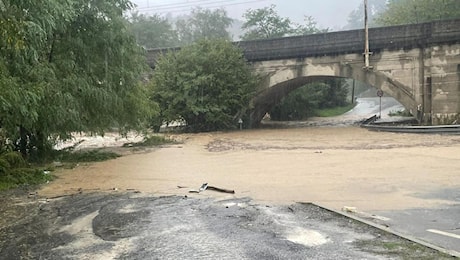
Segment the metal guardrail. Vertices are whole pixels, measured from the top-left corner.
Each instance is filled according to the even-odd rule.
[[[373,116],[363,121],[360,126],[369,130],[376,131],[388,132],[407,133],[411,133],[424,134],[422,133],[431,134],[460,134],[460,124],[450,125],[423,126],[418,126],[400,125],[396,126],[384,125],[379,125],[375,124],[378,116],[374,115]]]

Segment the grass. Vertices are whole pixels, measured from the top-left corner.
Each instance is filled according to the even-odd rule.
[[[422,260],[435,259],[452,259],[452,257],[448,255],[443,253],[408,240],[407,240],[393,236],[392,239],[385,241],[384,239],[380,238],[368,240],[359,240],[354,242],[354,245],[364,251],[392,258],[396,256],[401,259],[418,259]]]
[[[52,180],[52,177],[47,170],[41,167],[35,167],[28,164],[22,157],[20,153],[16,152],[6,152],[0,155],[0,191],[20,187],[20,186],[35,185],[40,184]]]
[[[50,172],[37,168],[18,168],[10,171],[6,173],[3,173],[0,177],[0,191],[3,190],[14,188],[21,186],[36,185],[44,183],[53,179],[53,176],[48,173]]]
[[[349,104],[349,105],[338,107],[322,109],[319,109],[315,111],[316,115],[320,117],[329,117],[341,115],[347,112],[352,109],[355,105],[356,104]]]

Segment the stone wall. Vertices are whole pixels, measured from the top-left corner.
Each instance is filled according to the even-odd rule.
[[[427,111],[426,123],[439,124],[443,124],[460,123],[459,117],[460,111],[460,44],[455,44],[451,45],[442,45],[429,47],[426,51],[428,57],[425,61],[425,87],[427,95],[426,99],[428,104],[431,100],[431,111]]]

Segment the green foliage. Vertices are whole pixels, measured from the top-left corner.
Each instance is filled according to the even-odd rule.
[[[312,91],[318,85],[314,84],[310,84],[308,85],[297,89],[293,91],[283,98],[279,104],[275,105],[269,113],[272,120],[300,120],[305,119],[311,117],[315,115],[315,110],[318,106],[319,99],[315,94],[319,93],[319,91]]]
[[[11,167],[11,166],[7,160],[3,158],[0,158],[0,173],[6,173]]]
[[[387,26],[391,25],[408,24],[427,22],[437,20],[460,18],[460,1],[456,0],[416,0],[418,1],[410,0],[392,0],[387,3],[387,10],[381,13],[376,20],[377,24]]]
[[[14,168],[9,171],[5,174],[0,174],[0,191],[17,187],[23,185],[35,185],[45,183],[53,178],[49,174],[45,174],[42,170],[30,168]]]
[[[292,28],[292,24],[289,18],[283,18],[279,16],[275,10],[276,5],[272,5],[269,7],[265,7],[261,9],[249,9],[242,15],[245,20],[242,29],[246,31],[242,38],[244,40],[264,39],[282,37],[290,34],[295,30]]]
[[[20,185],[33,185],[43,183],[51,179],[51,177],[42,170],[28,167],[28,166],[22,157],[20,153],[14,152],[9,152],[5,153],[0,153],[0,191],[3,190],[17,187]]]
[[[325,33],[329,31],[329,28],[324,29],[320,29],[317,24],[317,23],[312,16],[304,16],[304,24],[297,25],[297,28],[293,30],[293,34],[296,35],[306,35],[318,33]]]
[[[9,167],[15,168],[19,168],[27,166],[26,165],[26,163],[20,153],[16,152],[9,152],[2,154],[0,158],[6,162]]]
[[[368,14],[368,21],[369,27],[374,27],[377,25],[375,20],[379,15],[385,11],[387,7],[386,5],[386,1],[378,0],[368,0],[368,6],[367,4]],[[364,3],[361,3],[359,7],[351,12],[348,17],[348,24],[343,28],[348,29],[364,29]]]
[[[256,77],[251,73],[251,69],[244,59],[242,51],[226,40],[202,40],[192,45],[182,48],[179,52],[169,53],[159,59],[152,80],[153,92],[152,99],[159,104],[161,123],[167,123],[177,121],[185,121],[189,130],[194,131],[207,131],[236,128],[238,119],[244,114],[255,91],[256,83]]]
[[[176,29],[180,44],[182,46],[190,44],[200,40],[207,39],[207,40],[214,39],[221,39],[230,40],[231,37],[228,31],[229,26],[232,24],[233,20],[227,16],[227,12],[223,9],[217,9],[213,11],[208,9],[197,8],[192,10],[190,17],[186,17],[179,19],[176,23]]]
[[[315,82],[304,86],[294,90],[281,100],[282,101],[269,111],[272,120],[303,120],[313,116],[318,116],[318,110],[330,108],[341,107],[348,105],[346,100],[348,92],[347,88],[344,87],[342,79],[338,79],[330,78],[332,79],[327,79],[321,82]]]
[[[178,38],[176,33],[173,28],[172,24],[165,18],[163,18],[158,15],[147,16],[143,14],[134,13],[130,19],[129,30],[134,37],[135,37],[138,44],[148,49],[170,47],[178,45]]]
[[[304,24],[295,24],[288,18],[280,17],[275,10],[276,5],[272,5],[261,9],[248,9],[243,15],[245,21],[242,26],[242,29],[246,31],[242,38],[244,40],[266,39],[297,35],[304,35],[327,32],[330,29],[319,29],[316,22],[312,16],[304,16]]]
[[[355,105],[356,104],[348,104],[348,105],[329,108],[320,109],[316,110],[316,116],[323,117],[329,117],[341,115],[351,110]]]
[[[100,133],[115,126],[123,132],[144,127],[147,118],[151,118],[154,112],[147,96],[147,90],[139,82],[140,76],[146,69],[144,53],[127,31],[127,24],[122,14],[132,6],[128,0],[71,0],[61,1],[47,0],[39,1],[27,0],[21,1],[3,0],[0,12],[0,27],[2,36],[0,42],[0,126],[2,133],[23,155],[40,154],[50,148],[56,138],[68,138],[71,132],[78,131]]]
[[[234,20],[228,17],[227,13],[224,9],[208,10],[210,9],[194,8],[190,15],[178,17],[174,25],[169,22],[167,18],[163,18],[158,15],[147,16],[142,14],[134,13],[130,19],[129,29],[131,33],[136,39],[138,43],[148,49],[188,45],[202,39],[223,39],[230,40],[231,36],[228,30]]]
[[[320,90],[323,98],[321,102],[319,102],[319,108],[329,108],[347,105],[347,100],[348,90],[345,85],[345,80],[340,78],[330,78],[323,81],[325,87]]]

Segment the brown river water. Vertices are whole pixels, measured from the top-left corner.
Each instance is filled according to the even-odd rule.
[[[157,195],[182,195],[223,199],[233,197],[249,197],[261,203],[274,204],[289,204],[295,202],[312,202],[336,209],[348,206],[364,211],[435,207],[456,202],[425,196],[441,190],[460,188],[460,135],[433,135],[374,132],[354,126],[342,127],[313,127],[282,129],[266,129],[198,134],[179,134],[170,136],[181,143],[143,151],[134,152],[125,150],[125,155],[117,159],[98,163],[80,165],[73,169],[55,171],[57,179],[38,191],[39,195],[49,197],[79,192],[137,190],[143,193]],[[209,191],[193,194],[189,193],[189,189],[197,189],[204,183],[218,187],[235,190],[235,195]]]

